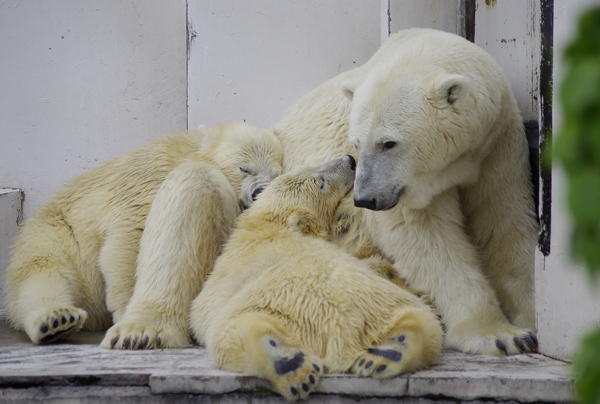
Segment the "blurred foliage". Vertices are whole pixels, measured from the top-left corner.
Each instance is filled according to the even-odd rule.
[[[600,6],[587,11],[579,21],[577,36],[567,49],[565,54],[567,72],[561,87],[560,97],[564,113],[564,124],[554,145],[554,156],[563,166],[566,172],[568,183],[568,193],[567,198],[574,225],[571,241],[573,257],[586,265],[591,279],[595,282],[600,274]],[[600,329],[589,334],[582,340],[578,354],[574,361],[574,367],[576,374],[576,388],[582,404],[593,404],[600,403]]]
[[[555,156],[565,168],[569,184],[567,197],[574,224],[572,247],[574,258],[584,262],[589,269],[594,280],[600,272],[600,8],[585,13],[580,21],[578,35],[575,40],[567,49],[565,55],[568,69],[561,87],[561,100],[564,113],[564,123],[554,147]]]

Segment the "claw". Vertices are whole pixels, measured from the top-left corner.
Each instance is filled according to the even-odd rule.
[[[513,340],[515,344],[521,353],[528,351],[524,344],[519,338],[515,337]]]
[[[507,347],[506,346],[502,341],[498,340],[496,340],[496,347],[506,355],[508,355]]]

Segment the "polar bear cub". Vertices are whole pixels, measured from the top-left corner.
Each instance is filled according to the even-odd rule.
[[[189,304],[199,292],[239,214],[281,170],[282,151],[274,132],[239,123],[213,126],[165,137],[85,172],[68,183],[25,224],[17,238],[12,259],[6,273],[7,317],[14,328],[24,330],[34,343],[45,343],[65,338],[81,329],[94,330],[104,329],[114,323],[101,345],[107,348],[158,348],[184,346],[191,343],[188,322]]]
[[[235,229],[204,288],[191,305],[190,322],[196,341],[207,346],[219,368],[267,378],[279,393],[291,400],[305,398],[313,389],[323,373],[350,372],[359,375],[384,378],[412,371],[434,363],[444,340],[441,325],[431,308],[418,297],[376,274],[363,262],[328,241],[334,227],[336,208],[353,187],[355,161],[350,155],[316,167],[304,168],[278,177],[239,218]]]

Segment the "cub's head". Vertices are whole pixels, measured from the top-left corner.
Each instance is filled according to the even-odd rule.
[[[353,185],[356,162],[352,156],[347,155],[319,166],[313,167],[304,167],[289,173],[280,176],[273,181],[258,198],[254,205],[247,213],[255,217],[280,223],[306,234],[325,237],[331,233],[335,218],[336,210],[341,201],[351,190]]]
[[[215,126],[202,126],[198,129],[202,135],[202,148],[205,154],[205,158],[209,160],[221,170],[234,188],[244,209],[248,208],[273,179],[281,174],[282,166],[283,151],[278,139],[273,130],[259,128],[243,123],[234,123]]]

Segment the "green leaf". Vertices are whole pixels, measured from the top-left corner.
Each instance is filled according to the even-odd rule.
[[[600,329],[588,334],[581,343],[579,351],[573,363],[576,376],[576,388],[581,404],[596,404],[600,402]]]
[[[581,171],[574,173],[571,177],[568,202],[577,225],[596,226],[600,221],[600,167],[595,168],[583,168]],[[600,245],[597,247],[600,249]]]
[[[571,68],[566,75],[562,86],[561,97],[565,112],[576,115],[584,113],[587,109],[597,107],[600,102],[600,58],[596,57],[588,57],[572,64]]]

